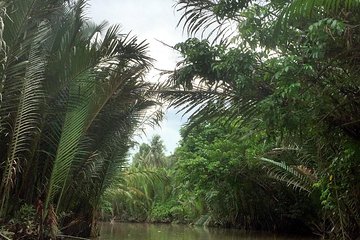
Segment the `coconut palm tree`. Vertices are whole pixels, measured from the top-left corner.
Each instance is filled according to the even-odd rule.
[[[158,168],[165,167],[166,165],[165,147],[161,138],[159,135],[154,135],[151,140],[150,144],[144,143],[140,145],[139,150],[133,157],[132,160],[132,166],[136,167],[145,168]]]

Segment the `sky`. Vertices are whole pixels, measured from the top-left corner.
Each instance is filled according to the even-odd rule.
[[[121,24],[124,33],[130,32],[138,37],[139,40],[146,40],[149,44],[149,53],[151,57],[155,59],[154,65],[156,69],[173,70],[176,62],[179,58],[175,51],[159,42],[159,40],[171,46],[185,40],[186,36],[182,32],[182,28],[177,26],[180,14],[176,13],[174,6],[175,0],[89,0],[90,5],[88,11],[88,16],[97,23],[99,23],[105,20],[112,24]],[[141,139],[136,139],[140,142],[149,142],[153,134],[159,134],[163,140],[165,145],[167,154],[172,153],[180,139],[179,130],[181,125],[185,123],[187,119],[180,114],[176,114],[177,110],[171,109],[167,111],[160,128],[154,128],[146,127],[146,135],[142,135]],[[148,80],[153,81],[157,80],[159,77],[156,71],[154,70],[147,75]]]

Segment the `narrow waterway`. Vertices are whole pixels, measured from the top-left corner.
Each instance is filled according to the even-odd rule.
[[[130,223],[116,223],[112,225],[108,223],[103,223],[101,226],[101,235],[99,239],[104,240],[309,240],[309,238],[301,238],[282,236],[272,234],[256,233],[246,233],[240,230],[232,229],[223,229],[211,228],[193,227],[181,225],[163,224],[152,224]]]

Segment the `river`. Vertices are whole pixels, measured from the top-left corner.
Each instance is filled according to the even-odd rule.
[[[281,236],[266,233],[246,233],[240,230],[234,229],[203,228],[201,227],[192,227],[184,225],[162,224],[125,223],[116,223],[112,225],[108,223],[101,223],[101,233],[100,240],[309,240],[309,238],[301,238]]]

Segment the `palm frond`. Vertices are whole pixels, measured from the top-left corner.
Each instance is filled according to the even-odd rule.
[[[305,172],[301,171],[301,167],[297,168],[297,167],[290,166],[283,162],[279,162],[266,158],[262,157],[258,159],[262,161],[263,161],[275,167],[269,168],[268,171],[269,176],[275,179],[285,183],[289,186],[291,186],[295,189],[297,189],[310,193],[312,192],[312,187],[315,182],[314,182],[313,178],[309,177]]]
[[[76,149],[76,153],[69,162],[69,173],[66,178],[62,191],[66,191],[70,197],[81,191],[84,196],[91,196],[91,204],[96,207],[101,195],[110,183],[114,175],[118,174],[125,162],[128,149],[130,136],[134,132],[134,127],[138,125],[144,111],[153,106],[157,103],[152,101],[148,90],[150,85],[143,82],[143,76],[147,66],[143,62],[139,61],[129,53],[133,52],[136,55],[139,48],[135,44],[134,39],[130,41],[130,45],[121,45],[127,48],[123,51],[130,54],[122,57],[122,49],[118,48],[120,43],[117,38],[117,29],[112,29],[105,41],[113,39],[106,44],[103,41],[98,50],[104,55],[108,54],[107,58],[102,57],[94,70],[96,82],[93,83],[90,98],[85,98],[88,105],[88,110],[86,122],[83,129],[83,133],[78,142],[79,148]],[[77,179],[75,185],[70,179]],[[79,172],[82,173],[83,178],[79,178]],[[130,48],[133,44],[135,48]]]
[[[232,23],[231,19],[235,18],[235,14],[236,10],[231,13],[235,13],[232,16],[220,14],[222,5],[221,1],[209,0],[179,0],[177,3],[177,11],[182,12],[178,25],[183,24],[183,29],[187,31],[188,35],[193,36],[200,32],[201,32],[201,37],[208,36],[208,38],[213,38],[213,42],[219,41],[227,41],[232,34]],[[233,1],[233,6],[237,6],[237,1]],[[243,8],[239,6],[234,8],[238,10]],[[245,1],[239,1],[242,2],[247,2]]]
[[[7,50],[6,52],[7,46],[3,36],[4,32],[4,17],[6,17],[6,9],[5,2],[0,2],[0,62],[2,63],[0,69],[0,76],[3,76],[4,67],[5,67],[3,63],[5,63],[7,59]],[[1,81],[0,90],[0,94],[2,94],[2,90],[3,86],[2,87],[3,81]],[[0,103],[2,100],[2,95],[0,95]]]
[[[246,120],[258,113],[258,104],[262,101],[255,99],[251,100],[244,98],[242,98],[240,94],[233,91],[229,92],[225,89],[219,87],[214,89],[210,89],[202,87],[193,87],[193,90],[186,90],[166,88],[159,90],[160,95],[164,98],[170,101],[170,106],[180,109],[178,111],[189,115],[189,124],[188,131],[198,124],[206,120],[214,120],[222,118],[225,116],[230,122],[233,121]]]
[[[12,3],[8,3],[6,7],[6,16],[2,18],[2,22],[6,27],[2,32],[2,42],[6,44],[2,50],[6,54],[6,58],[3,59],[1,77],[0,92],[3,98],[7,98],[4,94],[10,91],[5,88],[10,88],[12,83],[13,84],[20,82],[12,79],[15,78],[23,78],[25,71],[30,47],[33,43],[34,34],[36,34],[38,23],[32,23],[28,21],[34,8],[36,0],[30,1],[13,1]],[[15,86],[15,88],[19,89],[21,86]]]
[[[46,207],[55,198],[55,194],[59,193],[59,190],[63,191],[66,184],[67,177],[80,140],[84,133],[85,127],[87,123],[89,112],[89,103],[92,95],[90,93],[94,86],[93,77],[89,69],[78,76],[75,83],[74,82],[70,90],[70,99],[73,95],[77,98],[81,91],[84,97],[82,101],[78,102],[75,106],[69,105],[61,132],[62,132],[55,159],[50,180],[48,193],[46,201]],[[58,203],[61,202],[61,193]]]
[[[85,27],[82,28],[83,35],[85,39],[86,39],[91,43],[93,40],[95,44],[96,43],[99,36],[97,36],[97,35],[102,33],[108,26],[108,22],[104,21],[99,24],[98,24],[91,22],[87,22]]]
[[[321,15],[324,17],[333,15],[337,15],[342,12],[343,13],[351,11],[358,8],[360,5],[360,1],[356,0],[295,0],[291,1],[282,6],[277,21],[275,28],[275,35],[280,33],[280,29],[284,29],[285,32],[288,26],[289,22],[295,22],[299,19],[304,18],[309,18],[315,15]]]
[[[91,131],[97,130],[98,134],[92,137],[97,139],[97,143],[101,139],[101,144],[96,147],[101,155],[100,158],[94,161],[99,162],[101,167],[95,172],[89,172],[89,176],[93,176],[94,181],[91,185],[93,186],[93,194],[94,204],[96,204],[102,194],[111,184],[114,177],[117,176],[123,167],[126,161],[127,152],[130,146],[130,136],[134,131],[139,122],[142,118],[141,112],[145,112],[148,108],[153,106],[154,103],[146,104],[142,104],[143,100],[139,99],[134,105],[126,108],[125,109],[119,108],[120,111],[116,113],[114,108],[110,107],[114,102],[110,106],[106,106],[98,117],[96,125],[101,126],[107,125],[107,129],[98,129],[93,126]],[[124,97],[119,94],[118,100],[123,101]],[[112,109],[111,117],[107,114]]]
[[[360,4],[360,1],[356,0],[294,0],[289,2],[284,11],[285,11],[284,17],[287,18],[297,16],[305,16],[309,17],[317,10],[323,10],[327,12],[338,12],[341,10],[350,11],[357,8]]]
[[[17,173],[21,171],[21,167],[24,167],[30,154],[36,146],[33,146],[34,138],[40,131],[39,127],[41,123],[41,110],[44,103],[44,91],[43,87],[45,67],[45,60],[40,47],[43,41],[45,40],[49,30],[45,24],[40,24],[36,36],[34,36],[30,50],[28,60],[25,67],[25,74],[23,78],[16,79],[12,85],[21,89],[19,93],[14,92],[14,97],[18,102],[16,111],[11,114],[14,124],[11,130],[7,157],[4,168],[0,190],[2,194],[1,212],[6,207],[6,203],[10,195],[11,190],[15,184],[15,178]],[[10,98],[12,96],[5,95]]]
[[[61,137],[59,142],[50,180],[46,204],[47,205],[52,201],[57,193],[64,190],[70,167],[78,147],[79,142],[85,131],[89,116],[90,106],[93,95],[93,90],[96,84],[95,80],[96,80],[97,73],[93,72],[93,68],[98,64],[94,58],[92,53],[88,51],[87,47],[83,45],[78,45],[76,51],[77,52],[72,52],[72,58],[70,59],[71,67],[64,77],[66,78],[65,82],[70,83],[69,89],[69,93],[64,95],[67,99],[63,101],[66,105],[66,111],[63,125],[61,131]],[[62,194],[60,194],[60,198],[57,202],[60,203]],[[62,119],[64,114],[59,114]]]
[[[169,183],[167,178],[166,171],[161,171],[161,169],[158,169],[130,167],[120,174],[119,173],[118,178],[115,182],[106,192],[104,196],[107,200],[114,203],[120,202],[124,202],[131,208],[127,209],[130,213],[135,215],[139,212],[146,212],[150,211],[152,205],[156,198],[160,198],[166,194],[163,187]],[[114,212],[119,213],[123,210],[118,208],[119,209],[114,209]]]

